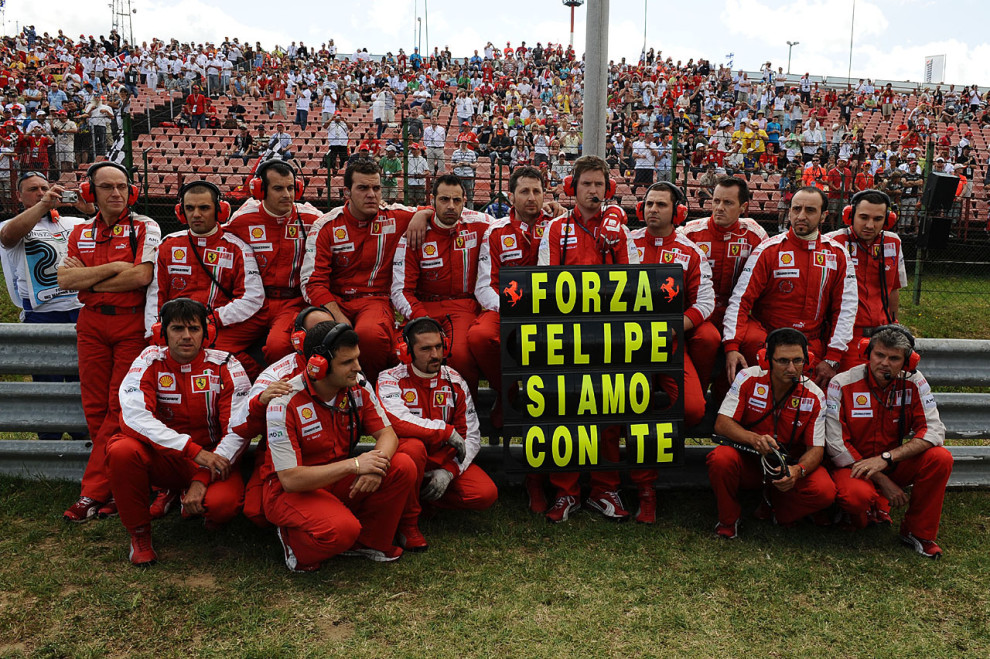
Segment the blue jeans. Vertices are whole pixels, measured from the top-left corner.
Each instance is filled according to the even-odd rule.
[[[24,300],[24,324],[60,323],[76,323],[80,310],[43,312],[28,310],[30,304],[28,300]],[[31,375],[33,382],[79,382],[78,376],[68,375],[39,375]],[[39,440],[61,440],[63,433],[53,432],[38,433]],[[81,440],[87,435],[84,433],[70,433],[73,440]]]

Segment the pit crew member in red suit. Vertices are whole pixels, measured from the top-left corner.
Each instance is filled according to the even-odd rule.
[[[300,311],[295,320],[292,338],[293,352],[266,368],[254,382],[249,392],[247,405],[241,409],[235,420],[235,433],[250,440],[260,435],[261,439],[254,454],[254,464],[251,475],[245,486],[244,515],[257,526],[264,528],[270,526],[264,515],[262,501],[262,480],[261,476],[267,449],[266,424],[266,412],[268,403],[273,399],[291,392],[290,380],[304,371],[306,362],[303,356],[303,345],[306,333],[321,322],[335,322],[332,313],[321,307],[309,306]]]
[[[637,249],[626,226],[625,212],[619,206],[602,204],[614,191],[614,183],[609,181],[609,168],[606,162],[596,156],[582,156],[575,161],[569,183],[564,185],[575,198],[575,209],[552,220],[545,229],[538,253],[538,265],[558,265],[639,264]],[[620,479],[617,471],[595,471],[590,474],[591,493],[585,504],[609,519],[622,522],[630,518],[618,493]],[[579,472],[556,472],[547,477],[556,490],[554,504],[545,514],[550,523],[566,521],[571,513],[580,509]],[[619,427],[611,426],[606,429],[602,444],[603,456],[609,460],[618,461]]]
[[[721,180],[713,190],[712,216],[688,222],[677,231],[696,244],[705,254],[712,273],[712,281],[715,298],[714,310],[708,320],[720,331],[733,289],[752,250],[768,238],[766,231],[754,220],[741,216],[747,212],[750,193],[745,180],[733,177]],[[694,354],[692,358],[703,392],[707,389],[716,365],[725,359],[720,346],[716,351]],[[719,386],[712,390],[720,400],[731,383],[722,376]]]
[[[327,307],[340,321],[351,323],[361,339],[366,377],[373,381],[388,364],[393,354],[394,311],[389,298],[393,274],[392,267],[399,240],[413,222],[425,222],[428,216],[425,211],[414,221],[416,209],[397,205],[381,207],[381,171],[377,162],[369,158],[358,158],[349,164],[343,176],[347,203],[320,217],[307,239],[306,256],[302,271],[302,293],[310,304]]]
[[[768,332],[778,328],[791,327],[802,332],[808,340],[809,350],[818,356],[824,356],[815,367],[815,383],[822,388],[833,377],[851,339],[857,304],[857,287],[854,267],[843,247],[818,232],[826,214],[827,196],[815,187],[804,187],[797,191],[791,201],[789,216],[791,227],[786,233],[775,236],[757,247],[748,260],[734,290],[725,318],[723,332],[727,374],[732,381],[738,371],[752,363]]]
[[[307,371],[289,380],[292,392],[272,400],[267,407],[268,451],[263,471],[264,487],[263,497],[265,517],[276,526],[289,570],[312,571],[333,556],[347,551],[383,563],[401,558],[402,549],[394,544],[398,523],[416,478],[416,466],[408,455],[396,452],[397,438],[372,387],[361,374],[359,336],[349,325],[321,322],[307,333],[304,345]],[[360,454],[353,453],[360,436],[366,433],[375,437],[375,448]]]
[[[94,202],[99,212],[91,222],[74,227],[68,239],[68,251],[57,272],[58,286],[64,290],[76,290],[83,305],[76,324],[83,410],[93,445],[82,481],[81,498],[63,514],[68,521],[83,522],[98,514],[103,517],[116,514],[106,470],[106,441],[119,431],[120,406],[118,389],[130,365],[146,346],[143,323],[146,287],[151,281],[161,235],[158,225],[152,219],[132,213],[129,207],[137,201],[138,189],[130,183],[126,169],[115,163],[104,161],[91,165],[80,191],[83,200]]]
[[[934,396],[925,378],[917,369],[919,359],[914,350],[914,338],[902,325],[881,326],[870,339],[865,351],[868,361],[836,376],[829,385],[827,396],[826,425],[829,458],[833,466],[832,475],[837,488],[837,503],[847,516],[847,526],[862,529],[871,521],[890,524],[889,506],[908,506],[899,531],[900,540],[924,556],[939,558],[943,551],[936,542],[945,492],[953,463],[952,455],[944,446],[945,429],[939,417]],[[902,488],[912,485],[910,496]]]
[[[446,324],[450,366],[465,379],[471,391],[477,395],[479,372],[468,345],[468,330],[477,318],[479,309],[474,294],[477,279],[478,259],[483,237],[493,218],[479,212],[464,209],[465,197],[463,184],[455,174],[445,174],[433,180],[434,212],[419,250],[409,249],[405,238],[400,239],[395,252],[391,289],[391,301],[397,311],[408,320],[430,315]]]
[[[310,204],[300,202],[304,183],[291,166],[280,160],[269,160],[259,165],[249,185],[252,195],[233,215],[223,228],[251,247],[255,257],[264,287],[265,299],[260,312],[256,316],[269,331],[263,352],[269,364],[292,352],[290,337],[293,319],[306,304],[300,289],[300,272],[303,262],[307,236],[321,213]]]
[[[260,313],[265,299],[263,284],[253,252],[241,239],[219,226],[230,214],[229,205],[221,200],[220,190],[212,183],[205,181],[193,181],[180,188],[176,216],[188,229],[165,236],[158,251],[154,277],[148,288],[145,315],[146,336],[151,336],[151,328],[156,323],[161,306],[171,299],[187,297],[202,303],[210,309],[217,331],[215,349],[234,353],[252,379],[258,376],[261,368],[245,351],[267,331]]]
[[[150,489],[152,485],[182,492],[183,516],[203,516],[209,529],[224,524],[240,512],[245,485],[236,464],[248,442],[231,431],[234,410],[246,404],[250,382],[238,361],[229,353],[205,347],[213,328],[208,328],[207,307],[189,298],[178,298],[165,304],[157,337],[167,344],[148,346],[133,363],[120,387],[121,431],[108,441],[106,462],[121,521],[131,536],[130,559],[135,566],[147,566],[158,560],[151,541]]]
[[[390,420],[402,436],[401,446],[414,445],[408,452],[417,465],[416,484],[404,511],[398,530],[400,543],[407,551],[425,551],[428,545],[418,526],[422,498],[438,508],[484,510],[495,504],[498,494],[494,481],[473,461],[480,449],[479,423],[469,388],[457,371],[443,364],[447,338],[440,323],[428,316],[419,316],[405,326],[399,350],[406,350],[400,364],[382,373],[377,384],[378,394]]]
[[[700,355],[706,361],[718,348],[721,338],[716,328],[707,319],[713,310],[715,297],[711,283],[711,271],[704,254],[698,246],[675,231],[675,224],[680,224],[686,217],[687,209],[682,201],[683,195],[677,187],[667,182],[659,182],[649,187],[637,211],[647,225],[632,232],[641,262],[678,265],[683,268],[685,294],[684,333],[687,338],[684,359],[684,418],[687,427],[697,426],[703,419],[705,411],[704,390],[693,361]],[[673,401],[680,395],[673,380],[664,379],[661,385]]]
[[[843,210],[843,220],[848,226],[826,235],[845,248],[856,272],[858,303],[852,341],[838,368],[842,372],[865,361],[857,347],[862,338],[871,336],[874,329],[896,321],[899,308],[899,290],[908,284],[900,237],[888,228],[896,227],[897,216],[892,212],[889,199],[885,193],[874,189],[855,194],[847,210]]]
[[[808,341],[801,332],[790,328],[781,328],[769,334],[762,363],[741,370],[733,382],[716,418],[715,432],[740,445],[753,449],[759,456],[728,446],[718,446],[707,455],[708,476],[716,497],[718,512],[717,535],[730,540],[737,537],[741,512],[739,490],[764,488],[765,501],[770,505],[758,508],[757,517],[768,517],[771,511],[776,523],[785,526],[793,525],[802,518],[828,508],[835,500],[835,486],[824,468],[819,469],[824,453],[825,437],[824,396],[821,390],[802,373],[808,358]],[[760,457],[781,449],[787,452],[786,476],[765,484]]]

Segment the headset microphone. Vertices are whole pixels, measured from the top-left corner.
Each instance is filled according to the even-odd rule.
[[[796,376],[797,377],[792,377],[791,380],[794,385],[796,385],[800,383],[801,378]]]
[[[602,203],[601,202],[601,199],[596,196],[593,196],[592,199],[593,203],[598,204]]]
[[[892,374],[888,373],[883,373],[881,374],[884,379],[889,382],[893,378]]]

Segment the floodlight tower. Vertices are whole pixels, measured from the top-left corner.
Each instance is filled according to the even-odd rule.
[[[136,13],[136,9],[132,9],[132,4],[131,0],[111,0],[110,6],[112,10],[112,29],[116,31],[120,36],[122,40],[126,37],[127,42],[133,47],[134,43],[132,20],[132,14]]]
[[[574,41],[575,9],[583,5],[585,0],[562,0],[563,5],[570,8],[571,21],[570,24],[570,45],[573,49]]]

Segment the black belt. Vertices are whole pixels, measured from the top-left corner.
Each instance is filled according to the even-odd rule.
[[[117,315],[125,315],[143,312],[144,308],[143,306],[139,306],[125,307],[109,305],[101,305],[99,306],[89,307],[93,310],[102,315],[106,315],[110,316]]]
[[[449,295],[445,296],[420,296],[420,300],[426,302],[434,302],[451,300],[470,299],[474,299],[474,295],[466,294],[464,295],[457,295],[453,296]]]
[[[302,297],[301,290],[297,287],[285,287],[265,286],[264,289],[266,297],[277,299],[288,299]]]

